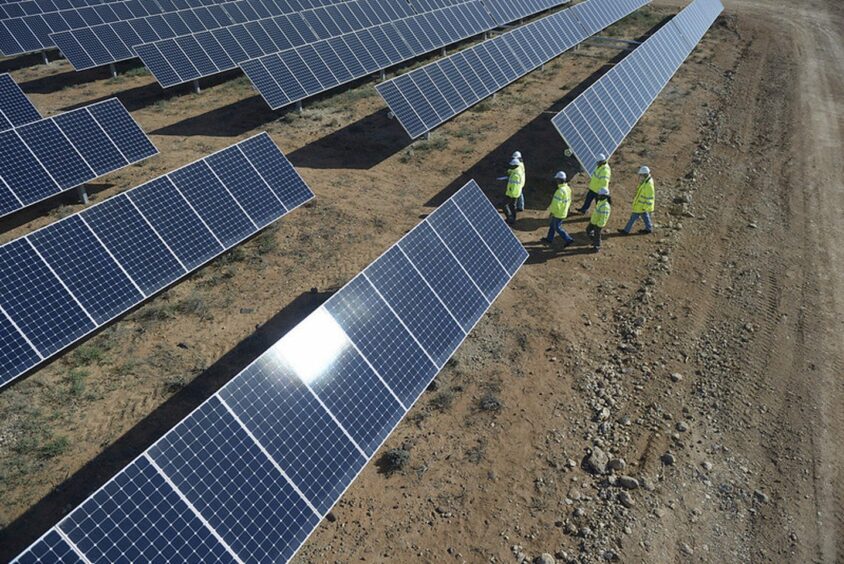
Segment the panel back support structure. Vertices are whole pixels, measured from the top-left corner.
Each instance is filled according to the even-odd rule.
[[[275,344],[68,515],[17,558],[17,563],[90,561],[286,562],[290,559],[358,475],[526,260],[527,253],[475,182],[471,181]]]
[[[426,133],[591,36],[646,4],[650,0],[588,0],[572,7],[544,17],[377,85],[376,89],[405,130],[412,139]]]
[[[231,248],[314,197],[311,191],[265,132],[88,208],[0,247],[0,386],[4,386]]]
[[[583,170],[590,174],[595,169],[598,154],[612,155],[695,47],[724,8],[719,0],[695,0],[635,49],[552,118],[552,123],[578,160]]]

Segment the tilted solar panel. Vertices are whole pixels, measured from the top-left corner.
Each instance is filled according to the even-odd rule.
[[[86,209],[0,247],[0,387],[7,384],[66,347],[75,342],[311,199],[314,196],[267,134],[260,134]]]
[[[464,50],[377,85],[376,89],[412,139],[424,134],[587,38],[646,4],[651,0],[588,0],[573,7],[547,16]]]
[[[349,486],[526,260],[528,254],[475,183],[471,181],[332,297],[20,555],[16,562],[74,562],[82,556],[91,561],[285,562],[289,560]]]
[[[107,173],[156,155],[158,151],[118,99],[110,99],[74,110],[46,118],[0,132],[0,217],[85,183]]]
[[[723,9],[719,0],[695,0],[570,103],[551,120],[553,124],[588,174],[595,168],[598,154],[612,155],[687,57]]]
[[[41,119],[41,115],[15,82],[8,73],[0,74],[0,131],[27,124]]]

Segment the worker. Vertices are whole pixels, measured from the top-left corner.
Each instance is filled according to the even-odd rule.
[[[599,252],[601,247],[601,234],[602,230],[607,224],[611,211],[611,199],[608,188],[601,188],[596,197],[596,205],[591,215],[589,224],[586,230],[587,235],[592,239],[593,248],[595,252]]]
[[[515,158],[511,158],[509,162],[509,167],[506,177],[500,177],[501,180],[507,179],[507,185],[505,195],[505,203],[504,210],[507,217],[507,221],[511,226],[515,224],[517,211],[518,200],[522,192],[524,185],[524,179],[519,161]]]
[[[563,226],[563,222],[567,218],[571,201],[571,190],[566,181],[567,179],[565,172],[559,171],[554,175],[557,182],[557,189],[554,194],[548,209],[550,216],[550,223],[547,237],[541,240],[551,245],[556,232],[562,237],[564,241],[563,250],[575,241],[566,231]]]
[[[648,234],[653,233],[653,226],[650,214],[654,210],[655,198],[655,192],[654,181],[648,166],[642,165],[638,171],[638,184],[632,206],[632,212],[625,228],[617,230],[624,235],[629,235],[637,220],[641,218],[644,224],[644,228],[638,232]]]
[[[605,189],[609,192],[609,185],[611,177],[611,168],[607,161],[606,155],[602,153],[598,155],[596,167],[590,178],[588,189],[583,205],[577,211],[580,213],[586,213],[592,202],[597,196],[601,189]]]
[[[521,170],[521,174],[524,182],[526,181],[526,176],[524,163],[523,158],[521,152],[517,150],[512,154],[511,159],[517,159]],[[521,194],[519,197],[517,205],[517,211],[524,211],[525,207],[525,201],[524,186]]]

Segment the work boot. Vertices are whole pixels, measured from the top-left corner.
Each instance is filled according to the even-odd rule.
[[[623,229],[618,229],[617,232],[622,235],[628,235],[631,233]]]
[[[547,237],[543,237],[542,239],[541,237],[541,241],[549,245],[553,244],[552,243],[552,240]]]
[[[643,228],[638,231],[639,234],[650,234],[654,231],[646,229]]]

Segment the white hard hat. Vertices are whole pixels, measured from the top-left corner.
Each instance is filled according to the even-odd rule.
[[[563,181],[567,179],[566,173],[562,171],[558,171],[555,175],[554,178],[559,180],[563,180]]]
[[[599,162],[608,160],[607,159],[606,154],[602,153],[597,156],[598,163]]]
[[[598,193],[598,195],[603,195],[608,196],[610,193],[608,189],[606,188],[601,188]]]
[[[509,162],[510,167],[511,166],[515,166],[519,165],[519,161],[517,158],[513,157]]]
[[[643,165],[639,168],[638,173],[638,174],[643,175],[648,175],[650,174],[650,170],[648,166]]]
[[[512,154],[512,158],[515,159],[522,159],[522,154],[517,150]]]

